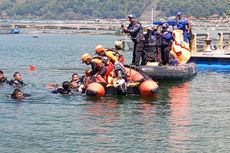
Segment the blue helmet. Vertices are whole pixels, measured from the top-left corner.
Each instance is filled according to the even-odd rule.
[[[133,14],[129,14],[128,17],[129,18],[135,18],[137,17]]]
[[[164,28],[168,28],[169,26],[169,24],[167,23],[163,23],[162,27]]]
[[[176,14],[179,16],[182,16],[183,14],[184,13],[180,11]]]

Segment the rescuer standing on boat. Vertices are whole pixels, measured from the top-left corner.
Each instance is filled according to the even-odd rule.
[[[189,23],[187,18],[183,17],[183,13],[182,12],[178,12],[177,15],[177,29],[179,29],[183,31],[183,35],[184,39],[185,42],[190,43],[190,40],[192,35],[190,23]]]
[[[157,34],[158,36],[156,29],[151,28],[153,27],[149,27],[145,30],[147,30],[147,32],[148,33],[144,34],[145,39],[144,44],[144,53],[145,51],[144,60],[145,64],[147,64],[147,62],[156,62],[157,60],[157,55],[156,57],[157,51],[157,44],[156,46],[157,38]]]
[[[158,41],[159,46],[158,51],[159,53],[160,51],[161,57],[161,61],[163,65],[169,64],[169,60],[171,55],[170,52],[173,41],[173,38],[172,33],[169,29],[168,31],[169,25],[168,23],[165,23],[162,25],[162,29],[160,37]]]
[[[143,57],[144,38],[142,25],[138,22],[135,16],[136,15],[131,14],[127,16],[130,22],[129,26],[126,29],[123,24],[122,26],[121,24],[121,28],[125,33],[129,33],[134,44],[133,52],[132,65],[136,65],[137,66],[141,64],[142,66],[144,63]]]

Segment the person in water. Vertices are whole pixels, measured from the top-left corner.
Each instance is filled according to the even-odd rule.
[[[11,95],[11,98],[16,100],[20,100],[18,101],[25,99],[25,98],[31,96],[28,94],[23,93],[20,89],[15,89]]]
[[[52,90],[51,93],[56,94],[69,95],[73,94],[71,92],[71,85],[69,81],[65,81],[62,83],[62,87],[55,89],[57,90]]]
[[[73,73],[71,78],[70,82],[76,82],[76,85],[79,86],[82,84],[82,81],[80,77],[77,73]]]
[[[24,82],[22,80],[22,76],[19,72],[15,72],[13,76],[15,78],[13,79],[10,81],[9,80],[9,85],[15,86],[16,87],[20,87],[25,86]]]
[[[4,72],[0,70],[0,83],[8,83],[7,79],[4,74]]]
[[[132,40],[134,44],[133,51],[132,65],[136,65],[137,66],[141,64],[142,65],[144,65],[143,55],[144,55],[143,49],[144,45],[144,38],[142,25],[137,20],[135,16],[136,15],[131,14],[127,16],[130,22],[129,26],[127,28],[123,25],[121,25],[121,31],[122,29],[124,33],[126,33],[130,34]]]

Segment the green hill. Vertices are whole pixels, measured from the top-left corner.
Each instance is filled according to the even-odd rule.
[[[185,1],[177,0],[162,0],[158,8],[158,10],[164,11],[168,17],[169,16],[176,15],[177,12],[180,11],[184,12],[185,14],[190,15],[197,17],[206,17],[211,15],[215,13],[222,15],[229,7],[230,9],[230,1],[228,0],[183,0]]]
[[[148,4],[150,0],[114,0],[116,1],[110,0],[22,0],[1,0],[0,3],[1,16],[5,18],[21,18],[25,17],[30,18],[53,19],[80,19],[103,18],[124,18],[128,14],[132,12],[139,16],[140,16],[141,12]]]
[[[155,17],[159,17],[164,15],[171,16],[176,15],[177,11],[182,11],[188,15],[192,15],[196,17],[207,16],[217,13],[221,15],[225,12],[230,15],[230,0],[201,0],[183,0],[185,1],[177,0],[0,0],[0,12],[1,18],[14,18],[19,19],[23,18],[32,19],[84,19],[107,18],[123,18],[130,13],[134,13],[144,19],[149,20],[153,10]]]

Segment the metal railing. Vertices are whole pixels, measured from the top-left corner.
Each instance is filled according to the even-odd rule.
[[[225,52],[229,52],[230,50],[230,32],[219,32],[218,34],[218,38],[216,39],[211,39],[209,33],[202,33],[198,34],[194,33],[191,40],[191,50],[192,54],[195,54],[199,52],[199,51],[206,52],[210,52],[214,50],[216,50],[225,54]],[[213,47],[214,46],[216,47]]]

